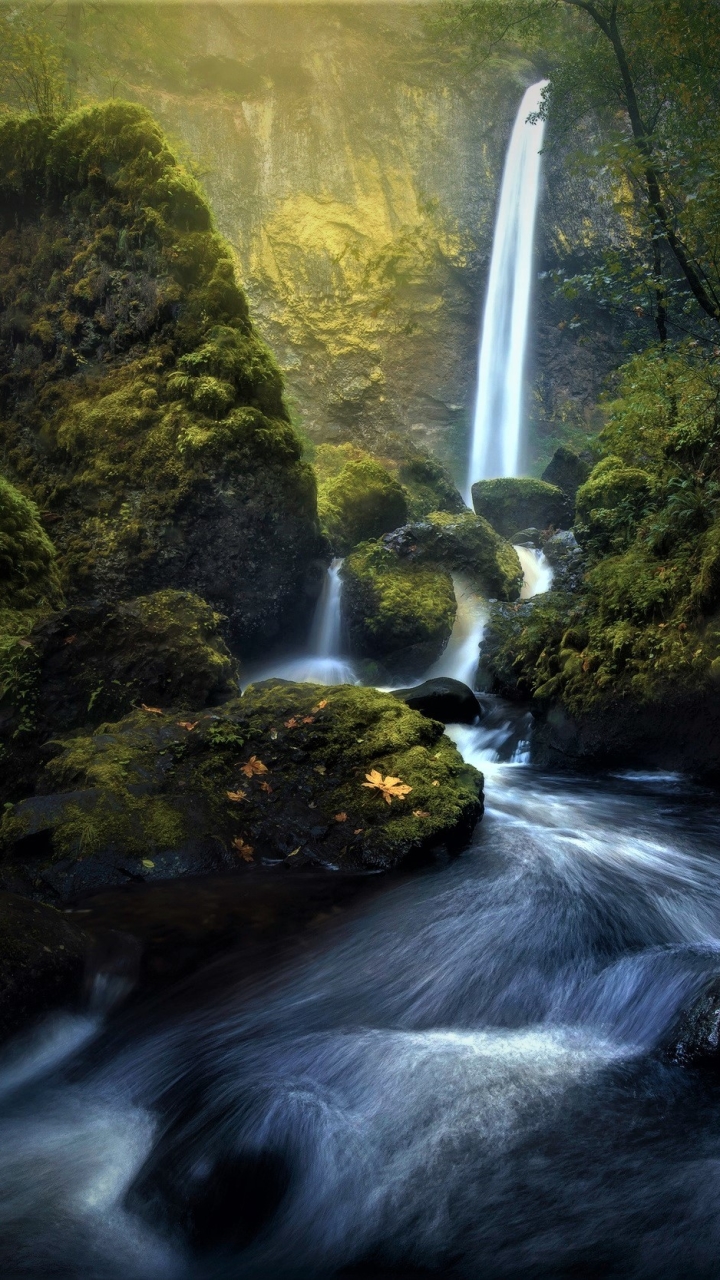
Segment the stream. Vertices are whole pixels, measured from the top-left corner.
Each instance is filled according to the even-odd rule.
[[[12,1276],[179,1278],[448,1275],[494,1277],[708,1277],[717,1275],[720,1120],[718,1084],[655,1053],[679,1010],[720,966],[720,808],[717,797],[671,775],[547,776],[522,761],[523,723],[497,702],[480,727],[450,727],[465,756],[486,770],[487,812],[467,853],[452,862],[411,875],[365,879],[372,892],[349,904],[301,953],[253,960],[240,948],[208,964],[161,998],[149,993],[130,1009],[58,1016],[7,1050],[0,1068],[0,1260]]]

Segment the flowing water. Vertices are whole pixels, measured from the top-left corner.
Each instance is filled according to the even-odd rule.
[[[316,609],[309,639],[308,651],[296,657],[286,658],[259,665],[243,673],[243,687],[250,683],[274,677],[303,683],[307,682],[329,685],[358,683],[352,663],[342,655],[341,576],[342,559],[336,557],[328,568]]]
[[[519,545],[513,546],[520,560],[524,579],[520,599],[526,600],[549,590],[551,586],[553,577],[553,570],[542,551]]]
[[[497,213],[482,327],[478,374],[478,385],[465,498],[472,507],[471,486],[477,480],[518,474],[521,461],[524,371],[531,295],[535,225],[540,183],[540,157],[545,121],[528,118],[538,111],[546,81],[529,86],[519,107],[506,158]]]

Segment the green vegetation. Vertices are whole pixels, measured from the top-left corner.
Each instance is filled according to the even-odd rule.
[[[481,811],[482,776],[465,764],[441,725],[418,714],[390,695],[348,686],[328,688],[270,682],[225,705],[220,716],[199,712],[179,723],[176,717],[139,711],[119,723],[102,725],[94,734],[64,741],[62,753],[47,766],[44,791],[54,792],[51,860],[62,856],[83,862],[116,851],[142,875],[159,873],[183,843],[223,849],[228,865],[241,865],[264,854],[285,857],[289,867],[314,859],[336,865],[387,867],[417,856],[439,844],[461,848]],[[32,800],[7,812],[3,824],[7,855],[12,863],[14,842],[37,822]],[[373,769],[383,778],[397,778],[412,791],[388,804],[378,788],[363,786]]]
[[[343,583],[342,609],[353,652],[358,656],[380,660],[387,669],[404,679],[423,671],[440,655],[451,633],[456,611],[456,603],[451,574],[442,565],[427,565],[402,559],[380,542],[368,542],[357,547],[345,561],[341,572]]]
[[[116,102],[66,115],[60,123],[44,118],[8,119],[0,128],[0,303],[0,433],[10,476],[50,519],[64,587],[70,596],[129,596],[163,585],[191,586],[222,606],[232,587],[218,588],[218,560],[231,556],[258,602],[232,614],[230,625],[237,642],[258,643],[302,594],[302,567],[318,550],[314,482],[283,404],[280,373],[249,322],[246,299],[236,283],[230,249],[213,230],[208,206],[195,180],[178,164],[151,115],[138,105]],[[252,550],[261,523],[265,540],[265,564],[258,565]]]
[[[36,506],[0,475],[0,611],[32,608],[37,606],[57,604],[60,598],[60,587],[55,558],[55,550],[40,523]]]
[[[475,482],[472,488],[473,503],[477,515],[483,518],[504,538],[510,538],[514,534],[528,528],[544,529],[567,527],[570,515],[570,507],[561,489],[544,481],[530,478],[500,478]]]
[[[408,514],[406,498],[402,487],[383,466],[368,457],[348,460],[337,474],[327,479],[318,490],[318,511],[322,525],[336,554],[345,555],[357,544],[392,530],[405,523]]]
[[[491,598],[512,600],[518,598],[522,584],[522,570],[517,554],[512,546],[497,534],[486,520],[466,510],[460,515],[439,511],[429,513],[426,519],[403,529],[391,540],[393,550],[407,563],[435,564],[463,575],[481,593]]]

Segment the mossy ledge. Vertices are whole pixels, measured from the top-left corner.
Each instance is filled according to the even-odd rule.
[[[220,869],[251,869],[260,859],[283,860],[289,869],[311,863],[346,869],[387,869],[443,852],[457,852],[466,845],[482,812],[482,775],[465,763],[441,724],[426,718],[386,693],[352,686],[323,687],[268,680],[218,710],[168,714],[142,710],[92,733],[64,740],[61,753],[47,764],[40,794],[7,810],[2,823],[2,884],[40,898],[62,898],[110,883]],[[388,804],[378,790],[363,785],[371,771],[401,779],[412,791]]]
[[[228,633],[237,650],[252,654],[291,626],[302,627],[318,579],[317,558],[327,554],[317,523],[314,477],[283,405],[281,374],[250,321],[229,248],[213,229],[210,211],[197,182],[178,164],[158,126],[144,107],[114,102],[78,111],[57,124],[36,118],[7,120],[0,128],[0,435],[8,477],[37,508],[54,541],[62,584],[70,600],[128,598],[171,586],[191,589],[228,617]]]

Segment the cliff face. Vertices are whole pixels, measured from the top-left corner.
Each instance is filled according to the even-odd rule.
[[[354,439],[371,446],[390,431],[401,431],[450,461],[465,453],[466,411],[474,386],[478,321],[491,242],[495,195],[505,144],[523,82],[521,70],[471,82],[437,63],[418,8],[369,6],[347,8],[234,6],[186,13],[185,42],[196,52],[186,84],[160,88],[136,83],[131,91],[158,114],[172,137],[181,138],[199,166],[220,229],[235,247],[256,322],[280,360],[299,421],[313,440]]]

